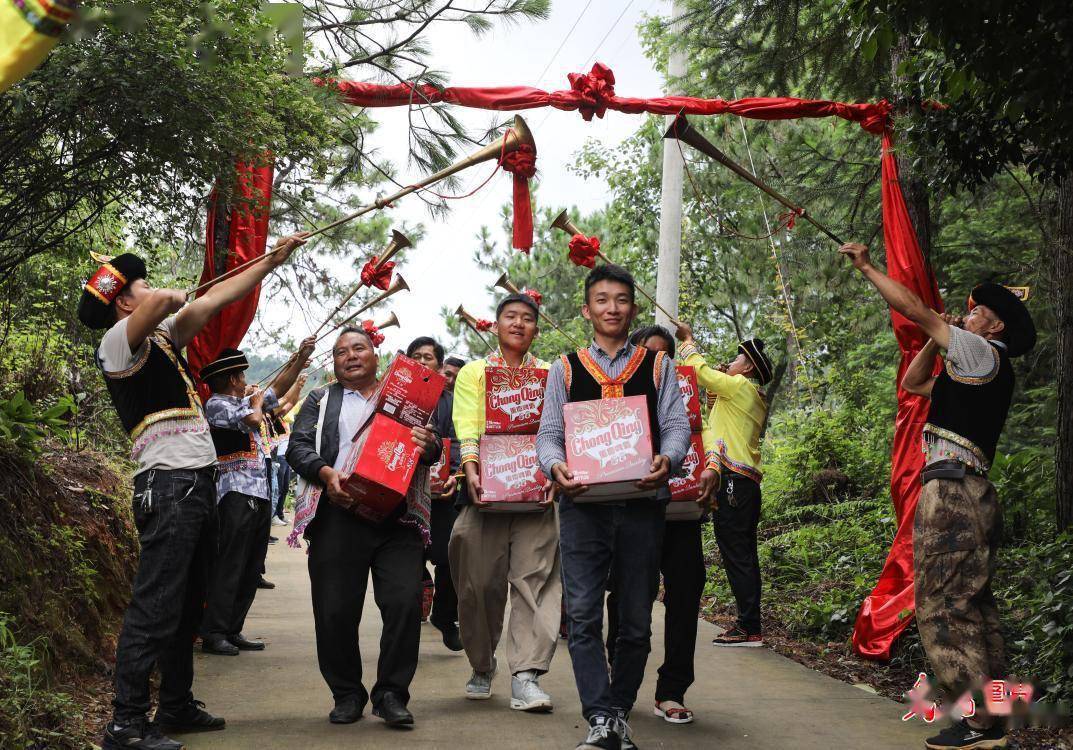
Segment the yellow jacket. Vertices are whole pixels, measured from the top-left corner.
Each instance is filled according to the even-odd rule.
[[[694,367],[700,387],[715,393],[717,397],[704,426],[703,439],[706,455],[706,468],[719,471],[722,467],[761,482],[759,437],[767,412],[767,404],[755,382],[742,375],[731,376],[709,366],[693,344],[684,344],[680,346],[679,363]]]
[[[463,366],[456,376],[452,417],[456,435],[460,445],[460,466],[468,462],[479,462],[479,441],[485,430],[485,372],[487,366],[508,367],[499,350],[485,358],[472,361]],[[550,365],[527,352],[522,363],[522,367],[547,369]]]

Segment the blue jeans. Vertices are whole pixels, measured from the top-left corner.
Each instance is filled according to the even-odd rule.
[[[599,503],[576,503],[564,496],[559,507],[561,560],[564,600],[568,631],[568,646],[584,717],[588,720],[597,715],[628,714],[635,702],[650,651],[652,606],[658,592],[661,550],[665,519],[664,503],[657,500],[628,500],[619,504]],[[619,627],[614,660],[609,673],[603,638],[604,597],[609,575],[623,583],[616,591]]]

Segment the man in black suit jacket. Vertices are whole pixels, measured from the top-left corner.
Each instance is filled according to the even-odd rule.
[[[336,383],[308,395],[295,421],[286,456],[288,463],[305,481],[322,488],[322,497],[304,533],[309,543],[308,569],[310,574],[319,666],[336,703],[328,718],[334,723],[353,723],[361,717],[365,705],[371,697],[374,713],[393,727],[412,727],[414,718],[407,709],[409,686],[416,671],[420,637],[420,583],[424,557],[424,539],[407,514],[406,503],[391,517],[378,524],[366,521],[332,500],[346,504],[351,499],[343,487],[340,470],[345,459],[345,446],[373,414],[378,383],[376,349],[367,333],[357,328],[345,328],[332,348]],[[383,619],[377,679],[370,696],[362,684],[362,667],[357,636],[370,570],[376,602]],[[422,464],[431,465],[440,454],[441,444],[435,430],[413,427],[412,441],[423,449]]]

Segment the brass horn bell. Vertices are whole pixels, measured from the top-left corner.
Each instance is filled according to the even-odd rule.
[[[495,286],[513,294],[517,294],[521,292],[518,287],[510,281],[508,275],[505,271],[495,283]]]
[[[397,315],[392,311],[383,322],[374,324],[377,329],[383,329],[389,327],[399,327],[400,325]]]
[[[392,239],[382,252],[377,255],[376,270],[378,271],[400,250],[411,247],[413,243],[408,237],[398,230],[392,229]]]
[[[576,234],[583,234],[579,228],[570,219],[568,211],[564,209],[555,219],[550,226],[561,230],[572,236]]]

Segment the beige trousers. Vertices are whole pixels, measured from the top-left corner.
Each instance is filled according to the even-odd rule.
[[[561,614],[561,586],[556,509],[535,513],[482,512],[470,504],[462,509],[454,525],[449,545],[450,566],[458,598],[460,636],[472,668],[478,672],[489,672],[502,633],[509,584],[511,611],[507,634],[506,655],[511,674],[529,670],[548,671],[556,647]]]

